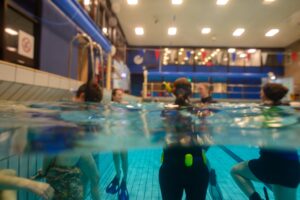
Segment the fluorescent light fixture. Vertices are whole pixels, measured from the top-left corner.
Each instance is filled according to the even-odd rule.
[[[108,29],[105,27],[103,27],[102,30],[104,34],[107,34],[108,33]]]
[[[15,36],[18,35],[18,32],[15,30],[11,28],[5,28],[5,32],[8,34]]]
[[[263,0],[263,4],[270,4],[274,2],[276,0]]]
[[[217,0],[216,4],[219,5],[221,5],[222,6],[227,4],[229,0]]]
[[[247,55],[244,53],[242,53],[238,56],[241,58],[245,58]]]
[[[202,28],[201,32],[203,33],[201,34],[209,34],[211,32],[211,28],[205,27],[206,28]]]
[[[232,53],[236,52],[236,49],[234,48],[229,48],[228,51],[228,53]]]
[[[18,59],[17,62],[23,64],[25,64],[25,61]]]
[[[127,76],[127,74],[123,72],[122,74],[121,72],[121,77],[124,78],[128,77]]]
[[[83,3],[86,7],[87,6],[91,4],[91,1],[89,0],[84,0]]]
[[[175,5],[181,5],[183,1],[184,0],[172,0],[172,4]]]
[[[171,35],[172,36],[176,35],[177,31],[177,28],[175,27],[170,27],[168,30],[168,35]]]
[[[137,5],[138,4],[138,0],[127,0],[127,3],[130,5]]]
[[[250,53],[255,53],[256,51],[256,49],[248,49],[247,52]]]
[[[272,29],[268,31],[265,35],[267,37],[272,37],[276,35],[279,31],[279,29]]]
[[[242,35],[245,31],[245,29],[243,28],[238,28],[233,32],[233,36],[238,37]]]
[[[17,50],[17,48],[8,46],[7,48],[6,46],[6,50],[13,52],[16,52]]]
[[[144,29],[141,27],[136,27],[135,30],[136,35],[144,35]]]

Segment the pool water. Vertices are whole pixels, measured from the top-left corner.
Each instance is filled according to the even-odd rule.
[[[32,177],[42,165],[42,160],[45,154],[76,153],[91,152],[98,157],[97,166],[100,172],[100,185],[101,199],[110,200],[118,199],[117,195],[106,194],[105,189],[115,175],[115,171],[111,151],[128,149],[128,171],[127,186],[130,199],[142,200],[161,199],[158,175],[161,162],[161,155],[165,142],[165,138],[169,135],[168,131],[174,131],[180,123],[168,120],[160,113],[165,109],[163,104],[140,104],[122,105],[112,104],[106,105],[84,104],[75,104],[67,102],[49,104],[43,103],[17,104],[13,102],[6,102],[0,106],[1,117],[0,122],[0,169],[8,168],[15,169],[18,175],[24,177]],[[230,169],[236,164],[242,161],[257,158],[259,154],[258,144],[274,148],[293,148],[300,149],[299,120],[299,112],[290,108],[283,107],[275,111],[271,111],[267,108],[254,104],[216,104],[205,108],[197,108],[192,110],[192,115],[185,111],[181,114],[189,118],[187,124],[191,123],[202,128],[194,132],[200,137],[209,137],[209,142],[202,141],[206,145],[211,145],[206,154],[211,166],[216,172],[217,183],[221,191],[222,198],[218,198],[208,187],[207,200],[233,199],[237,200],[248,199],[236,185],[230,175]],[[13,147],[12,142],[20,127],[26,132],[23,139],[28,141],[24,144],[22,138],[18,140],[18,153]],[[267,188],[270,199],[275,199],[269,187],[259,183],[254,183],[257,190],[264,198],[263,187]],[[21,190],[18,194],[18,199],[23,200],[39,199],[34,195]],[[180,126],[181,131],[191,131],[190,127]],[[176,136],[185,137],[184,133],[178,132]],[[300,199],[300,191],[298,191],[296,199]],[[85,199],[91,199],[90,195]]]

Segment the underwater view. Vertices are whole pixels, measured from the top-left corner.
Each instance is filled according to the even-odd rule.
[[[107,104],[60,102],[52,103],[20,103],[3,101],[0,105],[0,151],[1,155],[0,162],[1,172],[11,168],[21,177],[31,177],[32,180],[47,181],[56,191],[61,190],[66,196],[62,195],[60,199],[134,199],[139,200],[160,199],[170,191],[176,200],[176,190],[168,188],[181,182],[192,188],[197,186],[196,191],[204,193],[207,200],[234,199],[248,199],[238,187],[234,179],[239,173],[236,166],[240,163],[260,157],[262,151],[275,152],[291,156],[292,161],[294,154],[299,159],[300,140],[299,129],[299,110],[285,106],[264,106],[254,103],[242,104],[222,103],[188,106],[178,109],[175,105],[159,103],[135,103],[119,104],[114,102]],[[199,174],[199,181],[205,175],[208,183],[207,191],[201,187],[205,182],[195,182],[194,178],[189,176],[187,170],[194,170],[195,166],[199,164],[198,158],[203,159],[203,174]],[[274,199],[272,185],[267,183],[254,182],[254,186],[258,194],[264,199]],[[42,199],[37,196],[21,189],[18,193],[18,199]],[[289,172],[281,172],[277,177],[299,176],[299,161],[297,161],[296,173],[291,167]],[[67,182],[72,182],[73,186],[78,189],[65,188]],[[178,191],[180,196],[184,199],[186,195],[183,191]],[[182,162],[177,169],[172,163]],[[167,177],[176,175],[178,179],[173,180]],[[202,153],[199,158],[197,153],[200,147]],[[187,195],[186,199],[198,199]],[[279,171],[284,169],[284,165],[278,167]],[[270,165],[277,165],[271,161]],[[294,181],[284,180],[288,183]],[[297,200],[300,195],[298,190]]]

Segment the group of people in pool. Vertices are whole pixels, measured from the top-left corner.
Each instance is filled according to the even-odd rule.
[[[189,145],[184,145],[178,134],[178,141],[174,140],[163,149],[163,163],[160,169],[159,178],[162,195],[163,200],[181,200],[185,190],[186,200],[205,200],[207,188],[209,183],[209,172],[203,146],[197,144],[196,140],[191,136]],[[262,182],[266,184],[270,184],[276,200],[296,200],[296,192],[300,179],[300,167],[298,154],[296,150],[279,150],[269,149],[260,147],[260,158],[236,164],[231,171],[231,175],[238,186],[250,200],[261,200],[262,198],[255,189],[252,181]],[[261,90],[261,96],[264,106],[274,107],[282,105],[281,100],[287,93],[288,89],[282,85],[277,83],[266,83]],[[185,78],[179,78],[174,83],[174,87],[173,92],[176,98],[175,103],[179,106],[177,110],[187,109],[192,106],[189,100],[191,93],[191,83]],[[204,94],[201,101],[203,103],[209,103],[213,101],[205,85],[200,85],[199,92]],[[178,129],[181,128],[179,124]]]
[[[162,118],[168,123],[177,121],[174,127],[177,134],[171,136],[173,138],[167,138],[165,148],[163,149],[162,162],[159,172],[159,180],[162,197],[163,200],[181,200],[185,191],[187,200],[205,200],[208,186],[214,171],[215,170],[209,168],[209,163],[205,155],[208,148],[200,144],[198,136],[193,134],[188,115],[181,115],[181,111],[194,112],[193,106],[189,99],[191,95],[191,83],[185,78],[179,78],[174,83],[173,92],[177,108],[167,109],[162,112]],[[40,196],[44,199],[84,199],[88,190],[85,186],[90,182],[90,188],[92,199],[96,200],[100,199],[99,184],[100,177],[96,162],[96,156],[91,154],[84,154],[84,155],[45,157],[41,174],[47,178],[47,183],[42,183],[35,181],[14,177],[12,173],[8,171],[0,171],[0,195],[4,195],[3,189],[11,189],[26,188]],[[274,150],[261,147],[259,158],[237,164],[232,168],[231,173],[234,180],[246,196],[251,200],[258,200],[262,199],[260,195],[253,186],[252,181],[256,181],[271,185],[276,200],[296,200],[296,192],[300,178],[300,173],[299,158],[296,150]],[[123,200],[129,200],[129,195],[126,184],[128,169],[128,155],[127,151],[113,152],[113,158],[116,174],[110,183],[106,186],[106,192],[110,194],[114,194],[118,193],[118,199]],[[281,105],[281,100],[288,92],[287,88],[280,84],[274,83],[267,83],[262,87],[261,95],[264,105],[272,107]],[[102,91],[96,84],[85,84],[79,88],[74,101],[79,102],[100,102],[102,99]],[[208,85],[203,84],[199,86],[202,104],[215,103],[210,94]],[[112,101],[118,103],[125,103],[122,99],[123,91],[115,88],[112,92]],[[179,134],[182,132],[191,132],[187,139],[187,134]],[[121,175],[123,170],[123,178]]]

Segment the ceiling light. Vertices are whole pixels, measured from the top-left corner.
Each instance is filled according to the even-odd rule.
[[[141,27],[136,27],[135,30],[136,35],[144,35],[144,29]]]
[[[246,52],[251,53],[255,53],[256,51],[256,49],[248,49],[248,51]]]
[[[201,52],[204,52],[206,50],[203,48],[202,47]]]
[[[276,0],[263,0],[263,4],[270,4],[274,2]]]
[[[178,5],[182,4],[183,0],[172,0],[172,4],[174,5]]]
[[[86,7],[87,6],[91,4],[91,1],[89,0],[84,0],[83,3]]]
[[[228,53],[233,53],[237,50],[234,48],[229,48],[228,51]]]
[[[130,5],[137,5],[138,4],[138,0],[127,0],[127,3]]]
[[[209,34],[211,32],[211,28],[206,27],[201,29],[203,30],[201,31],[203,35],[204,34]]]
[[[180,48],[180,51],[184,51],[184,48]]]
[[[14,36],[19,34],[18,33],[16,30],[9,28],[5,28],[5,32],[9,34]]]
[[[279,29],[272,29],[268,31],[265,35],[267,37],[272,37],[276,35],[279,31]]]
[[[167,53],[169,49],[167,48],[164,49]]]
[[[182,52],[177,53],[180,55],[182,55]]]
[[[221,5],[222,6],[227,4],[229,0],[217,0],[216,4],[219,5]]]
[[[17,62],[23,64],[25,64],[25,61],[18,59]]]
[[[7,50],[12,52],[16,52],[18,50],[14,47],[11,47],[10,46],[6,47]]]
[[[176,35],[177,31],[177,28],[175,27],[170,27],[168,30],[168,35],[172,35],[170,36]]]
[[[241,57],[239,58],[245,58],[246,56],[246,54],[245,53],[241,53],[239,56]]]
[[[221,49],[216,49],[216,52],[219,52],[220,50]]]
[[[104,34],[107,34],[108,33],[108,29],[105,27],[103,27],[102,30]]]
[[[245,31],[245,29],[243,28],[238,28],[233,32],[233,36],[238,37],[242,35]]]

